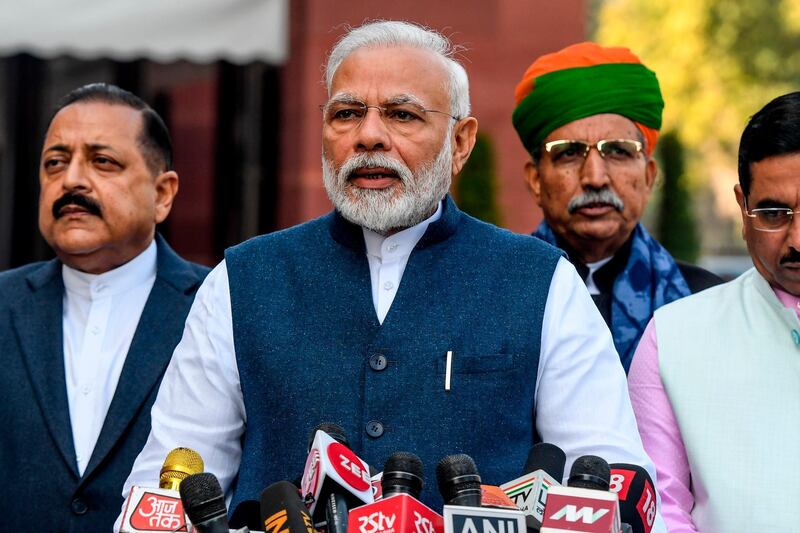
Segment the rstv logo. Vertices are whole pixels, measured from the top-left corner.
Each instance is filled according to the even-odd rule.
[[[593,524],[607,514],[610,510],[606,509],[599,509],[596,511],[592,508],[587,506],[578,509],[576,505],[568,504],[555,513],[549,518],[552,520],[560,520],[562,518],[568,522],[578,522],[579,520],[586,524]]]
[[[434,533],[434,527],[433,522],[429,519],[423,516],[418,512],[414,510],[414,519],[415,533]]]
[[[394,533],[394,525],[396,521],[396,514],[386,515],[379,511],[366,516],[358,517],[359,527],[359,533]]]

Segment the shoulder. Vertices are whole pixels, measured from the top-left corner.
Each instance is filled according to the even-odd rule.
[[[546,260],[555,264],[563,254],[561,250],[540,239],[528,234],[519,234],[476,219],[462,212],[461,225],[459,233],[460,238],[467,240],[474,248],[476,252],[491,255],[496,257],[505,256],[513,258],[536,258]]]
[[[724,283],[723,279],[715,274],[698,266],[682,261],[675,259],[676,263],[680,271],[687,283],[692,293],[694,294],[714,286]]]
[[[49,277],[56,271],[60,272],[59,268],[60,264],[55,260],[32,263],[8,270],[0,272],[0,292],[5,297],[10,294],[9,291],[15,291],[24,290],[29,280],[32,283],[42,276]]]
[[[654,313],[657,323],[662,323],[665,319],[676,320],[685,325],[700,324],[710,321],[716,321],[720,319],[720,314],[731,310],[741,299],[743,292],[751,288],[750,270],[737,278],[728,282],[723,282],[683,298],[679,299],[661,307]],[[712,309],[713,313],[705,312]]]
[[[307,246],[313,246],[328,237],[331,220],[334,216],[331,213],[307,222],[281,230],[251,238],[226,250],[225,255],[226,259],[233,257],[258,253],[273,250],[282,250]]]

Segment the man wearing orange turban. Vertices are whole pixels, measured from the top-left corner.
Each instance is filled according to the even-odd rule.
[[[513,114],[513,124],[531,157],[525,168],[527,182],[546,219],[533,234],[563,249],[580,274],[611,331],[624,368],[628,370],[635,349],[644,329],[654,310],[667,303],[721,282],[718,277],[698,267],[677,261],[651,236],[639,222],[656,178],[657,168],[652,156],[658,137],[664,103],[656,76],[628,48],[604,47],[585,41],[536,59],[525,73],[515,92],[517,106]]]

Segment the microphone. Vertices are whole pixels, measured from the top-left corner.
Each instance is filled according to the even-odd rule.
[[[356,508],[351,511],[348,518],[348,530],[352,533],[443,533],[442,517],[426,506],[418,500],[424,481],[422,462],[415,454],[404,452],[398,452],[391,455],[385,463],[382,481],[382,499],[373,503]]]
[[[438,464],[436,470],[437,480],[440,492],[446,505],[466,506],[479,507],[481,503],[481,479],[473,459],[465,454],[445,456]]]
[[[522,511],[515,509],[481,507],[481,479],[472,457],[464,454],[445,456],[437,466],[437,481],[445,504],[443,510],[444,533],[526,533],[525,517]]]
[[[245,528],[252,531],[258,531],[262,529],[262,525],[260,507],[260,502],[253,500],[242,500],[236,507],[231,514],[229,525],[230,529]]]
[[[381,481],[382,497],[385,498],[398,494],[407,494],[418,500],[424,483],[424,478],[423,465],[421,459],[413,453],[405,452],[396,452],[389,457],[385,463]]]
[[[621,519],[624,523],[630,524],[633,533],[650,533],[655,520],[657,508],[656,492],[651,478],[645,469],[638,465],[621,463],[612,463],[610,467],[611,476],[610,481],[610,491],[618,494]]]
[[[547,443],[537,443],[530,449],[524,469],[524,475],[500,486],[504,491],[525,514],[527,526],[532,529],[537,529],[541,527],[549,489],[554,486],[559,486],[563,478],[566,456],[564,452],[558,446]]]
[[[258,526],[250,529],[258,530],[262,528],[267,533],[315,533],[311,518],[305,505],[299,495],[297,488],[291,483],[287,481],[279,481],[269,486],[262,491],[260,498],[260,518]]]
[[[204,471],[204,463],[199,453],[189,448],[183,447],[179,447],[170,451],[167,456],[160,471],[159,488],[178,491],[181,481],[190,475],[200,473]]]
[[[596,456],[586,455],[576,459],[571,469],[567,487],[554,486],[549,489],[540,533],[557,533],[565,531],[588,533],[621,533],[621,524],[617,494],[608,491],[610,480],[610,467],[606,461]]]
[[[190,475],[202,472],[204,468],[203,460],[197,452],[188,448],[178,447],[168,453],[161,469],[159,479],[159,488],[133,486],[126,501],[119,533],[132,533],[162,531],[171,532],[180,529],[186,529],[190,524],[187,520],[178,490],[183,479]]]
[[[307,504],[315,527],[325,524],[328,533],[342,533],[346,532],[348,508],[373,502],[373,497],[369,466],[350,449],[323,430],[316,430],[312,442],[301,482],[301,492]],[[344,440],[344,431],[338,426],[331,424],[327,428]]]
[[[224,495],[216,476],[210,473],[201,473],[188,476],[181,482],[179,490],[186,513],[193,524],[194,530],[198,533],[229,533],[229,527],[227,517],[227,510]]]

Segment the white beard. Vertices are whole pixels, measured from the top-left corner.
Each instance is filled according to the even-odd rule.
[[[423,221],[435,211],[438,203],[448,193],[452,178],[451,132],[448,131],[440,151],[434,160],[422,165],[415,173],[402,163],[379,152],[364,152],[350,157],[337,172],[333,163],[322,153],[323,181],[328,195],[334,206],[346,220],[383,235],[392,230],[401,230],[415,225]],[[395,171],[401,183],[387,189],[362,189],[350,184],[348,178],[356,169],[365,167],[380,167]]]

